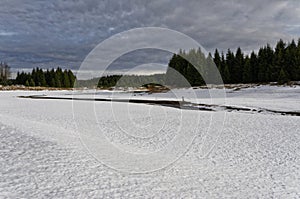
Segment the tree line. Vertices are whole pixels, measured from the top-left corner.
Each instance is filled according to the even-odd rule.
[[[69,88],[73,87],[75,82],[76,78],[72,71],[70,70],[66,70],[65,68],[64,72],[61,68],[58,67],[57,69],[50,69],[44,70],[40,68],[35,68],[29,73],[22,72],[18,72],[15,80],[15,84],[29,86],[35,87],[33,86],[50,87],[65,88]]]
[[[168,67],[174,69],[182,74],[192,86],[197,86],[205,84],[203,77],[197,72],[200,70],[202,75],[207,76],[212,82],[216,78],[212,72],[212,59],[217,67],[222,77],[224,83],[254,83],[273,82],[277,82],[280,84],[286,83],[290,81],[300,81],[300,40],[299,38],[297,45],[294,40],[287,44],[280,39],[273,50],[269,44],[260,48],[256,54],[253,50],[250,55],[245,55],[239,47],[234,54],[229,48],[225,55],[222,51],[221,53],[216,49],[213,57],[210,53],[206,57],[200,49],[197,50],[193,49],[188,52],[181,51],[177,54],[174,54],[169,62]],[[191,59],[193,63],[189,63]]]
[[[100,88],[107,88],[116,86],[121,87],[140,87],[148,84],[153,83],[164,85],[165,83],[165,74],[154,74],[152,75],[123,75],[125,76],[119,75],[114,75],[104,76],[99,79],[98,84],[97,86]]]

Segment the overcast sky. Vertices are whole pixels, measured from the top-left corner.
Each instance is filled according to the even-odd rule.
[[[36,66],[40,66],[44,68],[56,66],[62,66],[73,69],[78,68],[85,57],[99,42],[117,33],[139,27],[163,27],[172,29],[182,32],[196,40],[208,51],[212,51],[216,48],[226,51],[228,48],[235,49],[239,46],[245,51],[255,50],[268,43],[272,45],[281,38],[287,41],[293,38],[297,39],[300,35],[300,1],[296,0],[244,0],[222,0],[218,1],[212,0],[186,0],[182,1],[172,0],[139,0],[133,1],[117,0],[53,0],[49,1],[27,0],[0,0],[0,60],[8,62],[13,68],[30,68]],[[159,57],[156,62],[165,62]],[[160,57],[167,57],[166,53]]]

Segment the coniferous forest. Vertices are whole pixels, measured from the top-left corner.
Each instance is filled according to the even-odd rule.
[[[76,78],[71,70],[64,70],[64,71],[60,68],[59,67],[55,70],[56,69],[46,70],[46,71],[39,68],[37,68],[33,69],[31,73],[19,72],[18,71],[16,79],[14,84],[18,84],[28,86],[35,86],[50,87],[65,88],[69,88],[73,87],[75,82]]]
[[[196,86],[205,84],[203,79],[195,67],[200,67],[200,69],[204,75],[210,75],[212,80],[214,74],[209,74],[211,64],[211,60],[213,60],[221,75],[224,83],[253,83],[276,82],[280,84],[286,83],[290,81],[300,81],[300,38],[297,44],[293,41],[287,44],[283,42],[283,40],[278,41],[274,49],[269,45],[260,48],[256,54],[253,50],[250,55],[245,55],[239,47],[234,53],[229,48],[226,54],[220,52],[216,49],[213,56],[209,53],[208,57],[203,54],[200,49],[196,50],[191,50],[188,52],[181,51],[177,54],[174,54],[169,63],[169,67],[173,68],[182,74],[192,86]],[[190,60],[195,59],[195,57],[199,60],[199,64],[193,66],[193,65],[186,60]]]
[[[118,75],[113,75],[101,77],[98,82],[98,87],[100,87],[104,88],[116,86],[121,87],[138,87],[151,83],[161,84],[161,85],[165,84],[165,74],[155,74],[151,75],[124,75],[126,76]]]

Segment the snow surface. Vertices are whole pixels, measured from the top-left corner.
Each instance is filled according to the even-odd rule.
[[[224,127],[221,133],[211,139],[204,139],[211,120],[213,113],[202,111],[182,110],[166,107],[138,104],[80,101],[75,106],[79,107],[80,115],[74,115],[74,103],[67,100],[41,100],[17,98],[21,95],[69,96],[73,91],[2,91],[0,97],[0,198],[100,198],[222,198],[227,197],[300,198],[300,117],[262,114],[254,114],[234,112],[225,113]],[[153,172],[132,174],[120,171],[104,159],[103,162],[94,157],[93,151],[87,149],[82,142],[78,124],[92,124],[96,115],[97,124],[109,141],[130,152],[143,153],[153,153],[164,149],[177,133],[189,133],[195,125],[198,133],[187,151],[176,161]],[[299,111],[300,88],[260,86],[236,91],[227,90],[226,104],[239,106],[267,108],[276,110]],[[180,100],[183,95],[187,101],[196,101],[200,103],[210,103],[208,91],[201,89],[179,89],[172,92],[148,95],[120,93],[113,96],[120,98],[174,99],[175,92]],[[203,157],[203,146],[209,141],[214,142],[209,145],[214,148]],[[97,91],[96,98],[111,97],[111,92]],[[75,93],[81,97],[94,96],[92,91]],[[84,110],[92,104],[95,109],[94,115]],[[167,154],[157,155],[157,162],[163,161]],[[126,167],[127,161],[118,164]],[[197,125],[189,121],[198,121]],[[110,150],[104,151],[109,156]],[[189,118],[184,121],[182,117]]]

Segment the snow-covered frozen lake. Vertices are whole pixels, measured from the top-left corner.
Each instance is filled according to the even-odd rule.
[[[41,95],[67,97],[72,95],[83,98],[156,99],[179,99],[206,104],[212,103],[208,91],[203,89],[178,89],[168,93],[150,94],[114,93],[106,91],[75,91],[0,91],[0,198],[135,198],[222,198],[226,197],[245,198],[253,197],[268,198],[300,198],[300,116],[239,112],[215,112],[176,109],[174,108],[150,105],[114,102],[73,101],[67,100],[18,98],[18,96]],[[253,108],[262,108],[280,111],[300,111],[300,87],[259,86],[235,91],[226,90],[226,105]],[[117,152],[109,148],[108,142],[126,152]],[[98,129],[101,133],[90,132],[89,129]],[[218,134],[207,134],[209,128],[213,133],[218,130]],[[216,123],[211,122],[215,119],[222,119]],[[129,173],[130,169],[141,172]],[[213,114],[219,114],[216,118]]]

